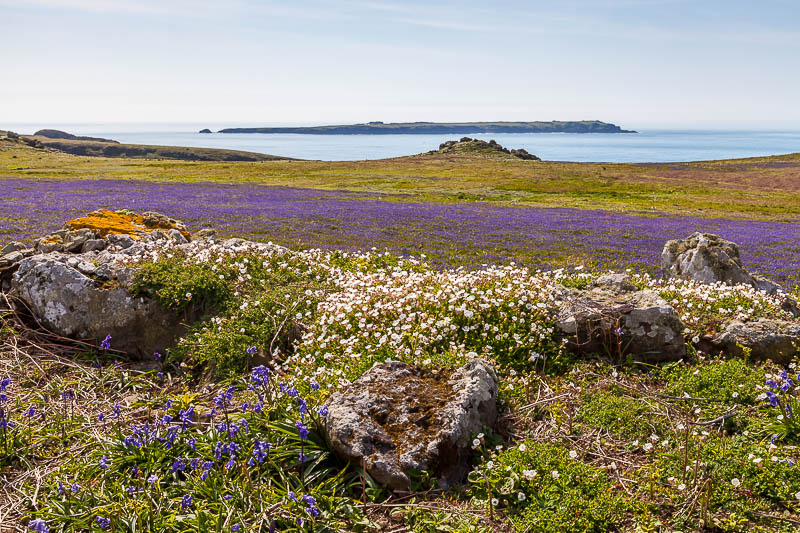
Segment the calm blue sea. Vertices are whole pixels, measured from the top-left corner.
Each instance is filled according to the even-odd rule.
[[[782,154],[800,151],[800,131],[643,130],[636,134],[495,134],[470,136],[487,140],[492,139],[509,148],[523,148],[545,160],[595,162],[658,162],[707,160]],[[0,124],[0,128],[28,134],[45,127],[59,129],[77,134],[110,138],[126,143],[223,148],[250,151],[306,159],[329,160],[357,160],[386,158],[420,153],[437,148],[440,143],[453,139],[453,135],[310,135],[288,134],[200,134],[195,132],[206,126],[215,131],[226,125],[178,124]],[[251,124],[230,124],[226,126],[251,126]]]

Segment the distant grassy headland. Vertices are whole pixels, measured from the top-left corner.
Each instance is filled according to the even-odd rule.
[[[492,122],[439,123],[429,122],[385,123],[377,121],[362,124],[301,127],[266,127],[226,128],[218,131],[222,133],[256,133],[271,134],[276,133],[315,134],[447,134],[459,135],[487,133],[636,133],[635,131],[625,130],[614,124],[598,121],[574,121]],[[200,133],[210,133],[207,129]]]
[[[79,156],[142,159],[169,159],[187,161],[223,162],[230,161],[247,162],[291,160],[291,158],[251,152],[223,149],[129,144],[123,144],[114,140],[89,137],[81,137],[57,130],[41,130],[32,135],[19,135],[13,132],[0,131],[0,139],[10,142],[23,144],[36,148],[44,148]]]

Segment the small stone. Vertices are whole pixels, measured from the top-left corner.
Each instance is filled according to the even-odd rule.
[[[76,265],[77,270],[83,274],[89,276],[93,275],[96,272],[97,268],[93,263],[82,261]]]
[[[88,239],[83,245],[81,249],[81,253],[85,253],[95,251],[101,251],[105,249],[107,245],[107,241],[103,239]]]
[[[175,244],[184,244],[188,242],[185,236],[178,230],[173,228],[167,231],[167,235],[170,241]]]
[[[217,235],[217,231],[212,228],[205,228],[198,231],[191,236],[195,240],[214,240]]]
[[[136,241],[129,235],[119,234],[112,234],[107,237],[109,244],[116,246],[118,249],[123,250],[130,247],[134,245]]]

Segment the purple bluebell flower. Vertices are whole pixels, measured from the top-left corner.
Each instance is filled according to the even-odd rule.
[[[318,414],[324,418],[327,418],[329,414],[329,410],[327,404],[323,404],[322,406],[318,408]]]
[[[105,338],[101,343],[101,348],[105,351],[109,350],[110,348],[110,342],[112,338],[110,334],[105,337]]]
[[[99,516],[97,516],[96,521],[101,530],[105,530],[109,528],[110,526],[110,520],[107,518]]]
[[[251,356],[257,353],[257,351],[258,351],[256,346],[252,346],[248,348],[247,347],[246,353]]]
[[[41,519],[33,519],[28,524],[28,528],[34,531],[41,533],[49,533],[50,530],[45,521]]]
[[[182,497],[181,502],[181,508],[184,509],[191,508],[193,504],[191,495],[187,494],[186,494]]]
[[[109,466],[109,462],[108,458],[104,455],[105,456],[102,456],[99,462],[99,466],[103,469],[107,469]]]
[[[159,479],[157,475],[153,474],[147,478],[147,481],[151,488],[155,488],[159,481]]]
[[[309,431],[307,427],[301,421],[297,421],[295,425],[297,426],[299,438],[303,441],[307,440],[309,436]]]

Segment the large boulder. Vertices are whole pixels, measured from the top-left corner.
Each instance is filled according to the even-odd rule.
[[[638,290],[626,275],[608,275],[597,280],[592,288],[585,290],[574,290],[566,293],[558,312],[557,326],[566,339],[566,348],[572,352],[580,354],[599,353],[616,357],[627,355],[642,361],[651,362],[677,360],[685,356],[684,325],[673,307],[652,290]]]
[[[0,258],[0,285],[30,311],[38,322],[57,334],[96,343],[111,334],[114,348],[135,355],[148,355],[168,348],[196,317],[194,308],[181,315],[164,310],[154,301],[145,297],[132,297],[130,290],[137,262],[169,247],[185,245],[192,239],[183,223],[153,212],[139,214],[128,211],[99,210],[65,223],[63,228],[39,239],[33,249],[17,250]]]
[[[441,486],[461,481],[467,475],[472,449],[470,440],[486,426],[492,427],[496,420],[497,377],[491,365],[477,357],[455,372],[422,370],[401,362],[390,362],[374,366],[346,389],[333,395],[329,402],[329,414],[325,423],[326,434],[334,451],[343,458],[359,465],[363,462],[367,471],[375,480],[394,490],[409,489],[412,471],[425,470],[437,476]]]
[[[738,245],[713,234],[696,232],[685,239],[670,240],[664,246],[661,257],[661,269],[665,277],[692,280],[707,284],[720,283],[749,285],[772,294],[776,293],[781,288],[776,284],[758,276],[749,274],[742,266]]]
[[[700,347],[708,352],[723,352],[727,354],[742,356],[746,347],[751,350],[750,356],[754,360],[770,360],[780,364],[787,364],[797,355],[800,344],[800,326],[795,322],[785,320],[761,318],[750,322],[733,321],[725,325],[722,331],[713,335],[704,336],[701,340]]]
[[[110,263],[103,264],[109,270],[103,280],[96,275],[98,268],[92,259],[56,252],[23,258],[11,281],[12,295],[22,301],[42,325],[61,335],[97,343],[107,335],[112,335],[114,349],[141,356],[150,356],[153,352],[166,350],[185,329],[182,324],[184,317],[164,310],[153,300],[132,296],[123,282],[129,281],[130,273],[126,267],[115,267]]]

